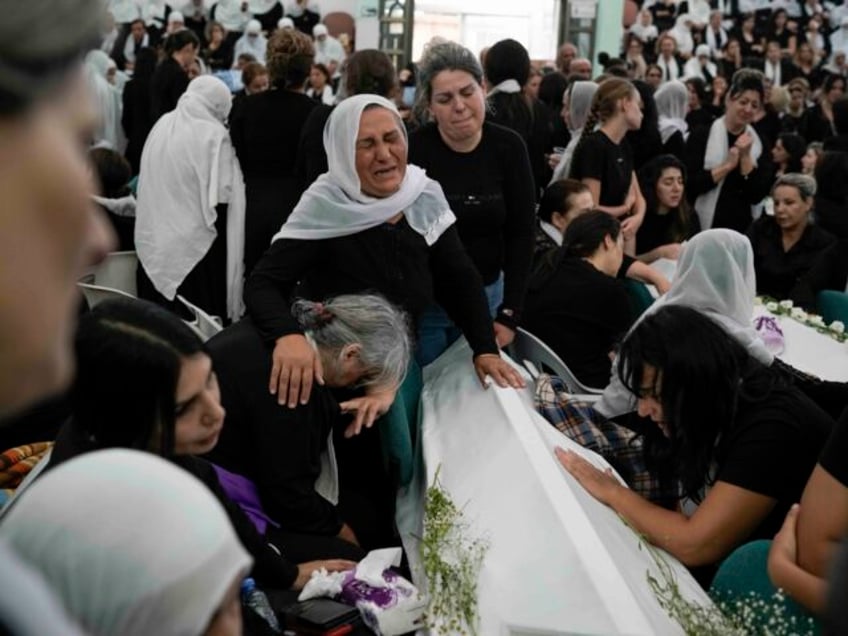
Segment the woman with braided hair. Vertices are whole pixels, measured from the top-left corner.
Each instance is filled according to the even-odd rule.
[[[594,200],[598,203],[597,208],[621,220],[627,254],[634,255],[636,233],[644,218],[645,206],[635,173],[632,152],[625,139],[626,132],[639,129],[643,118],[641,96],[632,83],[620,78],[610,78],[601,83],[593,98],[591,109],[572,159],[570,177],[581,181],[589,187]]]
[[[245,270],[247,274],[270,245],[272,236],[277,232],[297,202],[300,192],[295,175],[297,143],[304,124],[317,103],[305,94],[305,85],[310,73],[314,57],[314,48],[310,38],[297,30],[287,29],[278,31],[270,38],[266,59],[271,81],[271,90],[246,97],[234,112],[230,122],[232,140],[244,173],[247,203],[245,234]]]

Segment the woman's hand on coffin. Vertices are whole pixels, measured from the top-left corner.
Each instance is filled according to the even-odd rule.
[[[574,452],[557,447],[555,453],[557,458],[562,465],[590,494],[603,503],[609,504],[616,490],[623,487],[609,468],[604,471],[600,470]]]
[[[491,377],[498,386],[503,387],[523,388],[525,384],[524,380],[520,374],[508,363],[496,354],[482,354],[474,357],[474,366],[481,383],[486,389],[488,386],[486,379],[487,376]]]

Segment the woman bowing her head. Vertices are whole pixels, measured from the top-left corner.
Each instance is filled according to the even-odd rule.
[[[499,386],[522,386],[522,379],[499,355],[480,275],[464,250],[454,226],[455,218],[439,185],[419,167],[407,164],[407,136],[394,103],[377,95],[356,95],[341,102],[331,115],[323,134],[329,169],[305,193],[247,282],[245,297],[248,310],[267,343],[273,346],[273,362],[269,390],[277,395],[279,403],[293,407],[309,400],[313,379],[323,384],[321,364],[288,309],[288,300],[299,280],[303,282],[300,293],[314,299],[375,290],[407,311],[416,323],[425,308],[438,301],[462,330],[473,351],[475,368],[482,381],[489,374]],[[366,426],[391,406],[397,387],[370,387],[361,407],[370,413]]]

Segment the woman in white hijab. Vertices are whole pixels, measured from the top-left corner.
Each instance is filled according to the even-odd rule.
[[[566,124],[571,134],[571,139],[561,157],[559,162],[554,171],[551,183],[566,177],[570,173],[571,160],[575,149],[581,137],[584,125],[589,115],[593,98],[598,88],[597,83],[590,81],[575,81],[564,94],[562,114]]]
[[[126,138],[121,125],[122,107],[122,91],[118,85],[119,81],[116,63],[104,52],[100,50],[92,50],[86,56],[85,62],[93,98],[98,114],[98,125],[93,138],[93,145],[104,146],[122,153],[126,145]]]
[[[669,32],[677,43],[677,50],[679,54],[685,57],[692,55],[695,47],[694,40],[692,36],[692,28],[693,20],[691,15],[687,13],[677,17],[674,27]]]
[[[240,544],[221,505],[201,482],[173,464],[147,453],[125,450],[106,450],[69,461],[38,479],[3,519],[0,536],[14,547],[16,554],[44,577],[70,614],[88,635],[96,636],[199,635],[234,636],[242,633],[238,589],[252,561]]]
[[[523,386],[520,376],[499,355],[481,277],[462,246],[455,225],[455,217],[438,183],[427,177],[423,169],[407,163],[407,135],[395,103],[377,95],[362,94],[344,99],[333,111],[323,133],[329,169],[308,188],[250,277],[244,291],[247,309],[266,341],[274,347],[270,387],[280,403],[292,407],[308,401],[313,379],[323,383],[319,360],[288,310],[288,297],[300,280],[315,299],[374,290],[408,311],[415,321],[437,297],[455,323],[462,329],[473,351],[473,364],[482,383],[488,374],[499,386]],[[385,413],[392,404],[397,386],[368,392],[362,405],[376,415]]]
[[[247,54],[251,55],[256,58],[256,61],[264,65],[266,60],[266,53],[268,44],[268,40],[262,33],[262,26],[259,20],[255,19],[251,19],[248,23],[243,34],[237,41],[235,45],[234,56],[235,60],[234,69],[240,55]]]
[[[232,101],[230,91],[221,80],[210,76],[201,76],[192,81],[179,101],[175,110],[161,117],[151,131],[143,149],[139,179],[135,237],[136,248],[143,270],[156,292],[170,302],[179,294],[212,314],[237,319],[242,315],[242,302],[245,198],[243,177],[225,125]],[[160,301],[155,294],[143,294]],[[140,276],[142,290],[146,281]]]
[[[663,146],[663,154],[672,154],[684,160],[685,141],[688,136],[688,125],[685,118],[688,111],[689,94],[686,85],[679,80],[671,80],[661,85],[654,94],[655,101],[659,117],[658,121],[660,134]]]
[[[635,323],[631,330],[646,316],[669,304],[684,305],[698,310],[713,319],[741,344],[758,361],[768,366],[774,361],[774,355],[769,351],[752,325],[752,321],[756,284],[752,247],[747,237],[732,230],[717,229],[701,232],[686,243],[682,251],[670,290],[652,305]],[[614,372],[601,400],[594,405],[596,410],[608,418],[632,411],[635,404],[634,399]]]

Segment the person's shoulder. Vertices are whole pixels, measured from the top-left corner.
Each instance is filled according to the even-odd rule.
[[[824,249],[829,247],[837,242],[837,237],[829,231],[812,222],[808,227],[807,235],[809,244],[811,248],[820,249]]]
[[[518,133],[512,129],[487,119],[483,124],[483,142],[516,147],[524,147],[524,141]]]

